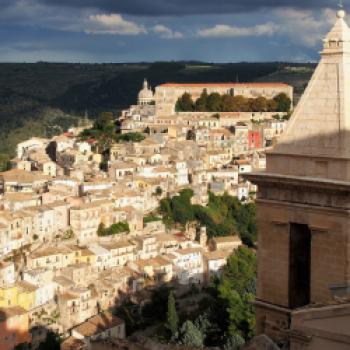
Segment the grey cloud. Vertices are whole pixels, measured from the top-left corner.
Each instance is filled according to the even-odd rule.
[[[332,0],[250,0],[246,1],[240,0],[218,0],[214,1],[210,0],[37,0],[42,3],[48,5],[82,8],[91,8],[98,9],[102,11],[113,12],[124,14],[140,16],[177,16],[203,14],[222,14],[246,12],[254,12],[261,9],[269,9],[285,7],[292,7],[300,9],[319,9],[327,7],[336,7],[336,1]]]

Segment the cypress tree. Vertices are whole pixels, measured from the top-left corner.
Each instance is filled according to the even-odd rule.
[[[168,299],[168,304],[167,317],[166,328],[168,328],[171,333],[172,338],[173,337],[177,334],[178,330],[178,326],[179,320],[178,315],[176,309],[175,299],[172,290],[169,294]]]

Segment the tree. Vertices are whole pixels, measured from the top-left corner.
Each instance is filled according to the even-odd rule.
[[[178,326],[179,320],[176,309],[176,305],[174,295],[172,291],[169,294],[168,298],[168,302],[167,317],[166,328],[170,331],[171,335],[171,337],[176,337],[178,330]]]
[[[190,321],[189,320],[184,322],[180,330],[180,343],[186,346],[199,348],[203,347],[204,343],[204,337],[200,330]]]
[[[195,321],[194,324],[199,331],[200,329],[200,331],[203,336],[203,340],[204,340],[208,331],[212,325],[211,324],[208,315],[208,313],[205,313],[198,316]]]
[[[98,227],[97,234],[99,236],[104,236],[104,235],[106,228],[104,224],[102,223],[100,223]]]
[[[102,112],[97,120],[95,121],[94,126],[90,129],[85,129],[79,134],[80,139],[84,140],[92,138],[98,141],[98,146],[101,153],[106,152],[114,141],[116,132],[116,127],[114,119],[113,113],[109,112]]]
[[[245,341],[239,334],[234,334],[228,338],[224,346],[223,350],[238,350],[244,345]]]
[[[222,107],[221,98],[220,94],[218,93],[212,93],[208,96],[207,101],[207,110],[211,112],[220,112]]]
[[[282,117],[282,120],[289,120],[290,119],[292,115],[292,111],[289,111],[287,114]]]
[[[109,234],[107,235],[112,235],[122,233],[129,233],[130,231],[129,224],[126,222],[117,222],[119,223],[115,223],[110,226],[107,232]]]
[[[228,323],[227,328],[228,334],[232,336],[239,335],[246,339],[250,339],[254,335],[255,321],[255,316],[253,307],[250,302],[254,299],[255,295],[256,267],[256,256],[253,251],[244,247],[239,247],[235,254],[229,257],[227,261],[227,266],[225,267],[221,278],[215,286],[219,305],[221,309],[225,310],[226,316]]]
[[[248,100],[244,96],[238,95],[233,97],[233,112],[240,112],[249,111]]]
[[[154,214],[150,213],[152,214],[150,214],[146,216],[144,216],[143,221],[144,225],[146,225],[148,223],[157,221],[161,221],[162,219],[158,216]]]
[[[176,104],[175,109],[178,112],[192,112],[194,109],[194,103],[190,94],[188,93],[184,93],[178,100]]]
[[[0,154],[0,172],[3,172],[9,170],[11,166],[10,159],[9,155],[5,154]]]
[[[172,215],[171,203],[171,199],[169,197],[161,199],[160,203],[159,210],[162,215],[162,220],[164,224],[168,227],[170,227],[173,225],[174,221]]]
[[[114,128],[114,117],[112,112],[101,112],[99,116],[94,125],[94,128],[97,129],[104,130],[112,125]]]
[[[155,192],[155,193],[157,196],[161,196],[163,192],[162,188],[159,186],[157,186]]]
[[[60,340],[59,336],[55,333],[51,331],[48,331],[46,337],[45,341],[39,344],[38,350],[60,350]]]
[[[273,112],[277,111],[277,105],[276,101],[272,99],[268,99],[267,101],[266,108],[267,106],[267,111],[269,112]]]
[[[267,111],[272,112],[276,111],[287,112],[290,110],[291,102],[290,98],[286,94],[282,93],[278,95],[273,99],[267,99],[266,97],[260,96],[256,98],[247,98],[241,95],[232,96],[227,94],[221,95],[218,93],[211,93],[209,96],[205,88],[200,96],[194,103],[196,111],[205,112],[263,112]],[[176,105],[176,111],[189,111],[193,110],[193,102],[189,94],[184,94],[178,101]]]
[[[289,112],[291,108],[291,100],[285,93],[281,93],[279,94],[273,98],[277,106],[277,108],[276,108],[278,112]]]
[[[222,98],[222,111],[226,112],[230,112],[234,111],[235,107],[235,100],[233,96],[229,95],[223,95]]]
[[[237,197],[233,197],[226,194],[222,196],[216,196],[209,191],[209,204],[205,207],[198,205],[192,205],[191,200],[193,194],[192,190],[188,189],[180,192],[179,196],[175,196],[171,198],[163,198],[160,202],[160,212],[163,217],[163,222],[170,227],[174,222],[184,225],[188,222],[196,220],[203,226],[207,226],[207,232],[209,237],[233,235],[238,234],[244,243],[250,247],[254,247],[257,233],[255,203],[242,204]]]
[[[144,140],[145,138],[145,137],[142,133],[136,132],[129,132],[131,133],[127,133],[119,135],[116,137],[116,141],[119,142],[140,142]]]
[[[123,233],[129,233],[130,231],[129,224],[126,222],[119,222],[111,225],[110,227],[106,228],[104,224],[102,222],[99,226],[97,231],[97,235],[100,236],[108,236]]]
[[[174,196],[171,201],[172,217],[174,221],[183,224],[183,225],[190,221],[193,221],[194,217],[194,213],[192,204],[191,203],[191,199],[193,195],[193,191],[189,189],[186,189],[181,191],[179,196]]]
[[[208,90],[204,89],[200,97],[196,100],[195,107],[196,111],[202,112],[206,112],[207,111],[207,107],[208,97],[207,91]]]
[[[250,107],[252,112],[263,112],[267,110],[267,101],[265,97],[257,97],[259,98],[251,99],[250,100]]]
[[[101,113],[99,118],[104,125],[112,123],[114,123],[114,117],[112,112],[103,112]]]
[[[151,297],[151,301],[144,306],[142,310],[142,316],[143,316],[151,320],[153,324],[156,321],[160,321],[166,324],[167,320],[167,315],[169,295],[171,288],[165,285],[163,285],[153,291]]]
[[[163,198],[160,202],[160,211],[163,215],[164,216],[171,216],[172,214],[171,204],[171,200],[168,196],[167,198]]]

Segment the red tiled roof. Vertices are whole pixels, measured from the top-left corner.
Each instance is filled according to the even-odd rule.
[[[90,138],[85,141],[90,144],[94,144],[98,142],[93,138]]]
[[[166,87],[217,87],[242,87],[246,86],[259,87],[263,87],[284,86],[289,86],[288,84],[279,82],[253,83],[255,82],[251,83],[168,83],[162,84],[159,86]]]
[[[179,238],[184,238],[185,237],[183,233],[181,232],[179,232],[174,235]]]

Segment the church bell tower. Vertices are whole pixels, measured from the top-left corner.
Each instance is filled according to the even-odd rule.
[[[336,23],[324,40],[320,61],[301,99],[290,120],[286,131],[272,151],[267,153],[267,171],[249,174],[247,178],[258,186],[257,204],[258,222],[258,274],[256,308],[256,320],[257,334],[265,333],[276,341],[286,339],[290,334],[290,326],[293,315],[297,310],[314,305],[326,305],[334,300],[338,293],[343,294],[350,290],[350,30],[345,21],[345,13],[342,9],[337,12]]]

